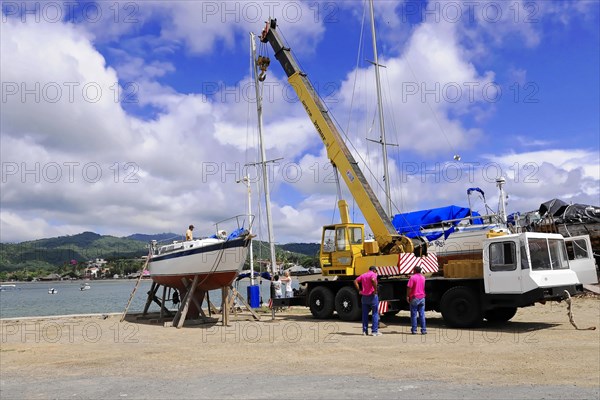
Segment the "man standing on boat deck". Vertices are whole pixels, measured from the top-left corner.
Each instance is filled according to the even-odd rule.
[[[407,301],[410,305],[411,325],[411,332],[413,335],[417,333],[417,313],[421,330],[421,334],[427,334],[425,318],[425,278],[421,273],[422,270],[420,266],[415,266],[413,275],[410,278],[407,284]]]
[[[379,304],[377,282],[377,270],[375,266],[371,266],[368,271],[355,279],[354,284],[357,290],[362,297],[362,334],[366,336],[368,333],[368,322],[369,312],[372,311],[372,336],[381,336],[382,334],[378,331],[379,325],[379,319],[378,308]],[[362,288],[362,291],[359,287],[359,283]]]
[[[186,241],[190,241],[193,240],[193,231],[194,227],[193,225],[189,225],[189,227],[187,231],[186,232]]]

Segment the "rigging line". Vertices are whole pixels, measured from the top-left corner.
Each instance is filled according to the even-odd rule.
[[[385,91],[384,95],[389,104],[388,110],[392,110],[390,119],[394,136],[395,143],[398,143],[398,146],[394,146],[396,151],[396,163],[400,158],[400,148],[399,144],[400,142],[398,132],[398,128],[395,117],[393,99],[389,77],[387,69],[385,69],[384,72],[387,88],[387,96]],[[398,173],[396,174],[397,186],[399,189],[400,203],[400,207],[397,206],[393,199],[391,199],[392,205],[400,214],[405,207],[402,180],[402,169],[398,164],[397,166]]]
[[[354,101],[359,68],[363,43],[364,26],[366,13],[366,6],[363,9],[363,17],[361,23],[361,28],[359,37],[359,41],[357,55],[353,86],[350,107],[348,114],[348,118],[347,131],[350,131],[350,124]],[[366,4],[366,0],[365,1],[365,6]]]
[[[359,160],[363,162],[364,167],[375,181],[377,188],[381,191],[385,191],[383,187],[366,162],[347,134],[342,127],[342,126],[332,113],[331,113],[329,108],[319,93],[315,89],[315,94],[321,101],[327,113],[338,128],[345,139],[345,142],[353,149]],[[296,58],[296,61],[301,71],[305,70]],[[280,30],[279,32],[283,39],[286,44],[287,42],[282,31]],[[314,87],[310,78],[306,73],[305,77],[310,83]],[[295,59],[295,52],[287,45]]]
[[[445,131],[440,122],[437,114],[429,102],[426,100],[425,102],[433,115],[436,122],[438,126],[448,145],[451,149],[454,154],[459,154],[454,147],[450,141]],[[410,63],[408,54],[405,59],[406,59],[407,66],[415,82],[418,82],[417,77]]]
[[[246,142],[245,161],[246,165],[248,162],[248,158],[250,139],[251,130],[250,125],[250,115],[251,101],[247,101],[247,108],[246,131]],[[251,50],[250,59],[249,69],[249,73],[250,83],[253,79],[254,69],[254,65],[255,61]]]

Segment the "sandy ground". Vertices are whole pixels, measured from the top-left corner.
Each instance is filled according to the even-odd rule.
[[[221,322],[187,326],[182,329],[166,328],[159,323],[130,317],[121,324],[118,316],[89,316],[8,320],[1,321],[0,378],[0,398],[322,398],[589,398],[600,398],[600,300],[596,297],[574,298],[573,312],[579,328],[595,326],[597,330],[577,330],[568,322],[566,303],[540,305],[520,310],[510,323],[499,325],[487,325],[471,330],[458,330],[446,328],[439,314],[427,312],[429,335],[410,335],[409,317],[404,313],[386,321],[380,337],[362,337],[360,323],[350,323],[337,320],[316,321],[304,307],[277,314],[274,322],[267,313],[257,322],[249,319],[247,314],[231,317],[229,327],[223,327]]]

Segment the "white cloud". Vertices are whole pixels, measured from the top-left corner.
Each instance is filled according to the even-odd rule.
[[[494,79],[494,74],[489,71],[482,75],[478,73],[473,65],[466,61],[456,37],[455,27],[450,24],[441,24],[424,23],[415,29],[402,56],[380,61],[386,66],[382,73],[382,85],[385,97],[386,119],[386,139],[390,142],[399,144],[401,150],[415,150],[422,154],[443,152],[456,153],[453,148],[468,148],[474,145],[482,134],[478,129],[464,127],[458,116],[469,113],[476,115],[490,106],[485,101],[485,95],[493,97],[493,93],[483,91]],[[354,82],[354,72],[350,73],[341,86],[341,97],[346,110],[353,101],[353,107],[361,119],[351,125],[351,131],[363,138],[372,128],[371,138],[377,138],[379,129],[376,120],[376,103],[373,67],[358,71],[357,86]],[[366,99],[365,104],[356,104],[352,97]]]
[[[145,59],[144,51],[151,42],[161,54],[182,47],[192,53],[207,55],[221,45],[234,46],[231,38],[257,25],[246,20],[231,24],[217,19],[194,25],[192,15],[202,19],[200,2],[176,2],[172,10],[159,3],[139,3],[150,17],[129,27],[121,26],[103,35],[100,23],[95,27],[71,24],[26,24],[10,19],[2,27],[2,81],[33,88],[55,82],[95,83],[104,95],[96,102],[62,96],[56,103],[49,100],[50,91],[37,103],[33,95],[9,94],[2,108],[2,140],[1,241],[15,241],[76,233],[86,230],[119,235],[170,231],[180,232],[190,223],[195,223],[200,234],[209,234],[217,221],[246,211],[245,186],[236,183],[245,162],[256,161],[256,140],[244,138],[255,136],[255,105],[241,95],[249,82],[248,77],[239,77],[238,99],[222,96],[225,90],[208,97],[195,93],[183,94],[156,79],[177,73],[177,63]],[[405,82],[417,82],[418,89],[469,83],[483,85],[496,77],[493,71],[478,71],[471,63],[456,25],[426,22],[415,28],[402,56],[381,60],[388,68],[383,72],[388,127],[402,136],[388,135],[388,141],[400,143],[403,152],[415,151],[428,159],[476,144],[483,132],[460,121],[463,115],[485,118],[492,110],[479,90],[470,99],[464,91],[458,102],[437,101],[419,92],[403,99],[401,88]],[[272,84],[264,115],[267,158],[286,157],[275,170],[273,211],[277,242],[318,241],[322,224],[331,222],[336,190],[324,149],[301,105],[288,98],[277,65],[272,65],[267,82]],[[523,151],[509,154],[500,149],[486,159],[508,173],[515,164],[536,163],[536,182],[523,182],[527,169],[508,176],[507,190],[511,195],[509,210],[526,210],[554,196],[577,202],[597,202],[600,161],[592,149]],[[482,186],[494,204],[494,181],[479,167],[471,178],[466,174],[456,181],[444,176],[436,182],[421,173],[392,181],[393,196],[406,211],[449,204],[465,204],[464,190],[471,186]],[[372,68],[360,69],[357,96],[368,99],[364,104],[353,103],[355,118],[347,125],[359,154],[368,161],[375,175],[383,174],[378,145],[367,145],[364,137],[378,138]],[[310,20],[291,24],[279,17],[294,50],[313,51],[324,30],[322,23],[313,21],[309,3],[299,3]],[[138,106],[156,108],[156,115],[146,120],[129,115],[114,97],[114,85],[123,79],[136,81]],[[354,77],[351,72],[342,83],[333,112],[338,118],[348,115]],[[117,58],[113,69],[93,44],[124,37],[123,47],[108,50]],[[151,21],[162,25],[162,37],[126,37]],[[287,162],[297,162],[302,175],[297,181],[283,177]],[[406,166],[397,161],[390,164],[391,174],[398,176]],[[58,165],[63,179],[51,182]],[[388,31],[399,40],[405,40],[397,30]],[[93,174],[99,169],[103,173],[96,183]],[[397,8],[397,3],[386,4],[388,12]],[[389,14],[389,22],[396,24],[398,16]],[[374,189],[380,191],[363,168]],[[171,23],[181,16],[181,26]],[[542,149],[552,144],[536,142]],[[515,75],[523,76],[524,71],[515,69]],[[254,198],[260,193],[253,186]]]

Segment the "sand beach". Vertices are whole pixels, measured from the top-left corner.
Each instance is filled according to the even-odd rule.
[[[295,398],[560,398],[568,399],[598,398],[600,381],[600,299],[589,295],[574,299],[573,310],[576,323],[581,328],[596,327],[596,330],[576,330],[568,321],[566,303],[549,303],[519,310],[515,318],[504,326],[484,325],[478,329],[460,330],[447,328],[438,313],[427,312],[429,335],[411,335],[408,315],[404,313],[385,321],[382,337],[361,336],[360,324],[337,320],[321,321],[313,319],[307,309],[297,308],[276,314],[275,321],[266,312],[257,323],[245,314],[230,317],[230,326],[224,327],[220,321],[177,329],[131,315],[121,324],[119,314],[103,315],[14,319],[1,321],[0,388],[3,399],[20,398]]]

